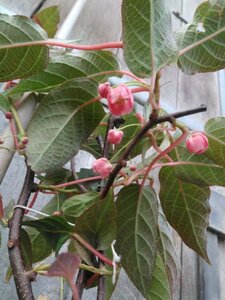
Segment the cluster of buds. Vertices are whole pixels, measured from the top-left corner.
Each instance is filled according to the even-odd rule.
[[[113,167],[109,161],[105,158],[102,158],[95,160],[92,165],[92,169],[95,173],[100,175],[103,179],[108,177],[111,172],[112,172],[113,168]]]
[[[125,84],[121,84],[114,88],[111,87],[109,82],[105,82],[107,83],[100,84],[98,88],[99,95],[103,98],[106,98],[108,102],[108,106],[111,113],[115,116],[119,116],[128,114],[132,112],[134,104],[134,100],[133,95],[131,91]]]

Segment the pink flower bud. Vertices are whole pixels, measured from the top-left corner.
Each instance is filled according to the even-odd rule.
[[[137,169],[138,168],[134,165],[131,165],[130,167],[130,171],[136,171]]]
[[[99,174],[102,178],[104,178],[108,177],[111,172],[113,168],[110,162],[105,158],[101,158],[99,159],[98,159],[93,162],[92,169],[95,173]]]
[[[98,87],[98,91],[99,95],[103,98],[107,98],[108,93],[111,88],[111,86],[109,82],[107,82],[100,84]]]
[[[187,138],[186,142],[186,146],[189,151],[189,152],[197,154],[201,154],[205,152],[208,148],[209,144],[208,139],[204,133],[200,132],[195,132],[188,138]]]
[[[107,98],[108,102],[109,109],[112,114],[116,116],[124,115],[128,114],[133,110],[134,102],[133,94],[127,86],[123,84],[121,84],[115,88],[111,88],[108,92]]]
[[[21,141],[23,145],[29,144],[28,143],[29,141],[27,136],[23,136],[25,137],[22,137]]]
[[[12,119],[13,116],[11,112],[10,113],[9,111],[5,113],[5,114],[6,119],[10,119],[8,120]]]
[[[0,145],[4,144],[4,138],[0,137]]]
[[[109,130],[108,134],[107,139],[110,144],[114,144],[116,145],[120,143],[123,137],[123,133],[124,135],[123,131],[118,130],[114,129],[110,129],[112,130]]]

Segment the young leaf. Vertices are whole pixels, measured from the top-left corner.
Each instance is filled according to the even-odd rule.
[[[124,50],[124,58],[130,70],[136,75],[142,78],[150,76],[153,71],[156,72],[165,65],[176,62],[177,58],[177,47],[172,35],[171,24],[171,18],[170,13],[163,0],[123,0],[122,5],[123,40]]]
[[[225,118],[223,117],[216,117],[218,118],[213,118],[208,121],[205,125],[205,131],[207,135],[209,142],[209,146],[208,150],[204,153],[208,158],[214,161],[221,166],[225,167],[225,158],[224,154],[225,150]]]
[[[154,269],[158,236],[157,233],[157,217],[158,211],[157,198],[154,190],[146,186],[141,192],[139,191],[140,187],[137,185],[131,185],[124,188],[120,191],[116,202],[118,214],[117,219],[117,226],[118,230],[116,246],[117,253],[122,256],[121,263],[127,274],[133,283],[143,295],[144,297],[148,298],[149,294],[150,285]]]
[[[99,200],[82,214],[77,220],[75,229],[77,233],[81,235],[86,240],[94,247],[98,250],[103,250],[107,249],[115,238],[116,232],[116,224],[115,220],[116,216],[116,210],[112,193],[109,193],[107,197],[102,200]]]
[[[70,158],[74,156],[98,124],[105,114],[101,104],[97,102],[88,105],[80,109],[81,105],[97,96],[97,84],[92,80],[82,80],[71,80],[62,85],[48,94],[41,102],[34,114],[32,120],[29,125],[28,132],[29,141],[27,149],[28,165],[30,165],[35,172],[44,172],[49,171],[64,165]]]
[[[119,70],[119,64],[117,59],[111,52],[107,51],[80,51],[75,54],[67,54],[56,56],[51,57],[50,61],[46,69],[39,73],[33,76],[23,80],[19,82],[16,88],[12,90],[11,94],[22,92],[30,91],[43,92],[47,92],[68,80],[75,78],[86,77],[90,75],[94,75],[101,72],[113,70]],[[96,75],[95,80],[99,82],[107,79],[109,75]]]
[[[225,168],[217,164],[213,161],[209,159],[204,155],[200,155],[192,154],[184,147],[180,146],[175,150],[179,152],[179,161],[188,162],[191,164],[174,166],[175,176],[183,181],[192,183],[197,185],[204,186],[215,186],[213,185],[221,186],[225,186],[225,180],[224,182],[225,174]]]
[[[158,227],[159,237],[159,243],[158,248],[160,256],[164,263],[166,270],[171,292],[172,292],[176,289],[178,281],[180,277],[180,265],[179,260],[173,241],[172,231],[171,228],[166,220],[165,216],[163,214],[160,209],[158,217],[158,221],[159,229]]]
[[[170,288],[169,283],[167,276],[166,268],[164,264],[163,260],[159,253],[157,253],[154,270],[152,276],[152,280],[150,286],[150,290],[149,295],[146,299],[153,300],[170,300],[171,298]]]
[[[160,172],[159,181],[160,179],[160,199],[165,216],[172,227],[178,232],[185,244],[195,251],[209,263],[206,246],[206,231],[208,224],[208,219],[210,211],[208,200],[210,195],[210,191],[208,187],[202,187],[195,185],[182,182],[175,177],[173,168],[163,167]]]
[[[47,33],[49,38],[53,38],[54,37],[57,30],[57,27],[60,20],[59,7],[57,6],[51,6],[42,10],[36,14],[35,14],[33,18]]]
[[[44,46],[22,46],[23,43],[27,43],[35,41],[39,41],[43,40],[47,38],[46,33],[42,30],[40,26],[27,17],[21,16],[11,16],[0,14],[0,81],[5,81],[20,78],[24,78],[32,75],[44,69],[48,61],[48,47]]]
[[[99,197],[99,193],[97,192],[92,191],[90,192],[89,192],[82,194],[75,195],[71,197],[64,202],[62,206],[62,210],[64,214],[73,217],[77,217],[81,216],[84,211],[90,207],[97,201]]]
[[[52,248],[49,245],[49,244],[43,236],[43,235],[33,228],[29,228],[27,231],[29,235],[31,243],[32,249],[32,263],[36,263],[41,261],[45,259],[46,257],[50,256],[52,252]]]
[[[178,61],[178,65],[181,70],[187,74],[193,74],[199,72],[213,72],[225,68],[225,44],[224,40],[225,34],[225,5],[224,1],[205,1],[197,7],[192,23],[185,26],[177,32],[177,42],[180,49],[184,49],[190,46],[192,49],[184,53],[182,51]]]
[[[73,293],[73,299],[75,300],[79,299],[79,294],[76,286],[74,282],[74,278],[75,274],[77,271],[81,262],[80,257],[72,253],[60,253],[62,254],[58,255],[55,261],[50,267],[48,270],[47,275],[51,277],[54,276],[64,277],[68,282],[69,283]]]

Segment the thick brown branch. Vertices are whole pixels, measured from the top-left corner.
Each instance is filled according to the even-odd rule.
[[[153,128],[155,125],[166,122],[173,122],[173,120],[181,117],[197,113],[202,112],[207,110],[207,106],[203,105],[198,108],[169,114],[162,116],[158,117],[158,116],[154,114],[155,115],[150,116],[150,119],[146,124],[139,132],[137,135],[128,146],[126,150],[123,154],[121,158],[117,163],[110,175],[105,187],[102,192],[100,196],[102,198],[106,197],[108,193],[110,188],[119,172],[126,164],[127,159],[128,159],[130,154],[133,149],[143,137],[149,129]]]
[[[13,216],[10,222],[9,229],[9,235],[8,248],[9,256],[13,274],[19,300],[33,300],[34,298],[32,291],[31,284],[31,279],[26,270],[24,264],[21,252],[20,243],[20,231],[23,218],[24,214],[24,210],[20,208],[15,208]],[[32,185],[34,177],[34,172],[27,166],[27,171],[23,187],[17,204],[20,205],[26,206],[31,192],[30,189]]]

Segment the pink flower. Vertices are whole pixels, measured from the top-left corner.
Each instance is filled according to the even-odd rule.
[[[109,130],[107,137],[108,142],[111,144],[115,144],[115,145],[120,143],[123,137],[123,133],[124,135],[123,131],[118,130],[114,129],[110,129],[112,130]]]
[[[204,133],[200,132],[195,132],[188,138],[187,138],[186,142],[186,146],[189,151],[189,152],[197,154],[201,154],[205,152],[208,148],[209,144],[208,139]]]
[[[98,91],[99,95],[103,98],[107,98],[108,93],[111,88],[111,86],[109,82],[107,82],[100,84],[98,87]]]
[[[109,109],[112,114],[116,116],[124,115],[128,114],[133,110],[134,102],[133,94],[127,86],[123,84],[121,84],[115,88],[111,88],[108,92],[107,97]]]
[[[102,178],[104,178],[108,177],[111,172],[113,168],[113,167],[109,161],[105,158],[102,158],[98,159],[93,162],[92,169],[95,173],[99,174]]]

